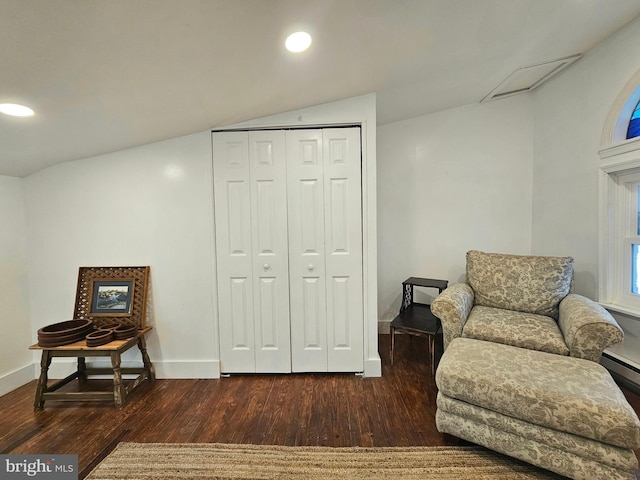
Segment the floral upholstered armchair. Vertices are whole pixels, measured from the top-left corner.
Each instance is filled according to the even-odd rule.
[[[577,357],[599,362],[603,350],[622,341],[623,332],[613,317],[597,303],[583,296],[570,293],[573,281],[573,257],[524,256],[468,251],[466,258],[466,282],[453,284],[432,301],[431,310],[441,321],[444,335],[444,349],[455,337],[466,337],[561,355]]]

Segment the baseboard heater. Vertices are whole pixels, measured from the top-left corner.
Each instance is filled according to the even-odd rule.
[[[611,372],[617,380],[624,384],[624,386],[640,394],[640,369],[610,354],[605,351],[602,356],[601,364]]]

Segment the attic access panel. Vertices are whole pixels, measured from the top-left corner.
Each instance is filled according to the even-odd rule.
[[[580,54],[556,60],[526,66],[517,69],[481,101],[481,103],[530,91],[536,88],[580,58]]]

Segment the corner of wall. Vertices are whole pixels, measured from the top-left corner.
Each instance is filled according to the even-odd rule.
[[[38,365],[34,363],[35,364],[29,364],[0,376],[0,396],[4,395],[16,389],[25,385],[35,379]]]

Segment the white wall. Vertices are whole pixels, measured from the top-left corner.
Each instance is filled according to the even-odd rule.
[[[30,381],[33,377],[32,354],[27,350],[32,341],[28,304],[26,246],[26,231],[22,185],[22,179],[12,177],[0,176],[0,273],[0,320],[3,331],[0,337],[0,396]]]
[[[150,295],[151,301],[150,322],[155,329],[148,336],[149,352],[159,377],[190,378],[218,376],[218,345],[214,335],[212,241],[211,152],[209,131],[197,134],[51,167],[25,178],[31,319],[33,332],[45,325],[72,318],[79,266],[149,265],[151,269]],[[55,369],[55,363],[64,363],[64,359],[55,359],[51,378],[61,375]],[[129,351],[130,362],[140,357]]]
[[[401,284],[409,275],[445,279],[451,282],[462,281],[465,270],[465,253],[472,249],[495,252],[525,254],[530,253],[533,124],[531,98],[527,94],[484,104],[472,105],[378,127],[378,256],[379,310],[381,319],[388,321],[396,315],[400,304]],[[425,290],[426,295],[438,293]]]
[[[534,175],[532,241],[533,252],[537,254],[572,255],[575,259],[575,288],[577,292],[597,299],[598,251],[598,167],[602,133],[609,111],[626,83],[640,68],[637,53],[640,30],[640,18],[599,45],[565,71],[540,88],[535,94]]]
[[[212,378],[220,375],[217,315],[215,304],[215,281],[211,136],[209,131],[109,154],[53,166],[24,179],[27,226],[32,343],[37,340],[35,332],[39,327],[72,318],[79,266],[151,265],[151,302],[150,322],[154,328],[148,338],[149,353],[159,378]],[[298,125],[357,122],[363,124],[366,169],[365,202],[375,213],[375,95],[368,95],[245,123],[254,126],[275,122],[281,125]],[[376,218],[373,214],[365,223],[366,248],[373,251],[372,259],[365,265],[366,288],[372,293],[366,311],[365,373],[372,377],[381,374],[380,358],[377,350],[376,267]],[[69,373],[72,367],[71,360],[55,359],[51,369],[51,378],[59,378]],[[124,359],[125,363],[139,363],[139,356],[133,348]]]

